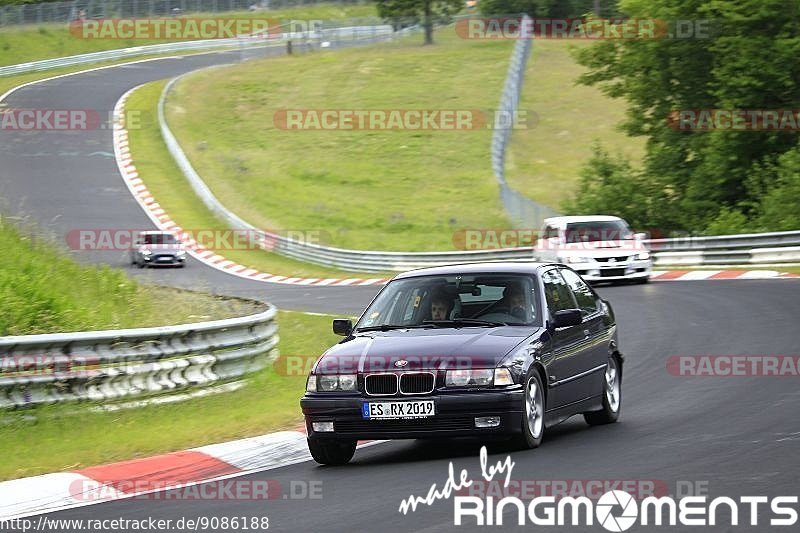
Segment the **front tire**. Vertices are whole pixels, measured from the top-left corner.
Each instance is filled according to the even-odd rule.
[[[603,392],[603,409],[598,411],[588,412],[583,414],[585,421],[590,425],[601,425],[613,423],[617,421],[620,413],[622,400],[621,383],[622,377],[618,360],[615,355],[611,355],[608,360],[607,368],[604,375]]]
[[[308,438],[307,441],[310,453],[315,461],[320,464],[327,465],[343,465],[348,463],[353,457],[356,448],[357,440],[345,440],[323,439]]]
[[[539,447],[542,443],[544,431],[545,395],[544,388],[539,373],[534,370],[528,378],[526,384],[523,405],[522,433],[515,439],[517,444],[524,449],[531,449]]]

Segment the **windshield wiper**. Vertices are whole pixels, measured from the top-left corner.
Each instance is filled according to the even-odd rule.
[[[380,324],[382,325],[360,327],[355,330],[356,332],[373,331],[386,331],[402,329],[407,329],[422,328],[427,326],[421,325],[410,325],[388,324]]]
[[[423,321],[423,324],[430,324],[438,326],[446,326],[450,325],[461,326],[472,326],[495,327],[509,325],[505,322],[500,322],[469,318],[455,318],[457,319],[439,320],[427,320]]]

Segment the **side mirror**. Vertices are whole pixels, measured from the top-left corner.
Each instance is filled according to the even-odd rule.
[[[343,336],[348,336],[352,333],[353,327],[352,321],[349,319],[333,319],[333,332],[338,335]]]
[[[559,328],[580,325],[583,320],[581,309],[567,309],[563,310],[557,311],[554,316],[553,324],[555,328]]]
[[[634,239],[637,241],[643,241],[647,239],[647,233],[641,232],[634,234]]]

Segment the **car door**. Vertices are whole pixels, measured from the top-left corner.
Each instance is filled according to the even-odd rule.
[[[563,407],[586,397],[586,388],[581,378],[588,365],[589,340],[582,325],[552,329],[549,344],[548,355],[551,360],[548,373],[549,384],[551,391],[548,397],[548,407],[555,408]],[[572,292],[556,267],[543,273],[542,278],[548,311],[545,317],[551,324],[556,311],[574,309],[578,307]]]
[[[566,282],[583,316],[582,332],[587,343],[586,350],[580,362],[581,368],[579,369],[583,375],[581,381],[587,397],[599,394],[603,389],[603,371],[607,363],[609,329],[605,320],[603,308],[600,304],[599,298],[580,276],[569,268],[561,267],[559,271]]]

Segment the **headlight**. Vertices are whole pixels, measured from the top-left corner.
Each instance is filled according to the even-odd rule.
[[[637,260],[646,260],[650,258],[650,253],[648,252],[642,252],[637,255]]]
[[[144,249],[142,250],[141,251],[142,255],[151,255],[152,253],[152,251],[148,249]]]
[[[322,392],[343,391],[351,391],[356,389],[356,375],[314,375],[315,381],[316,391]],[[311,378],[309,378],[309,387],[310,383]]]
[[[446,386],[455,387],[484,386],[491,386],[493,383],[494,369],[464,369],[462,370],[448,370],[446,374]]]
[[[590,261],[590,259],[585,257],[573,256],[566,256],[568,257],[564,257],[560,258],[560,262],[565,263],[585,263]]]
[[[184,257],[186,254],[187,253],[183,250],[178,250],[176,255],[179,257]]]

